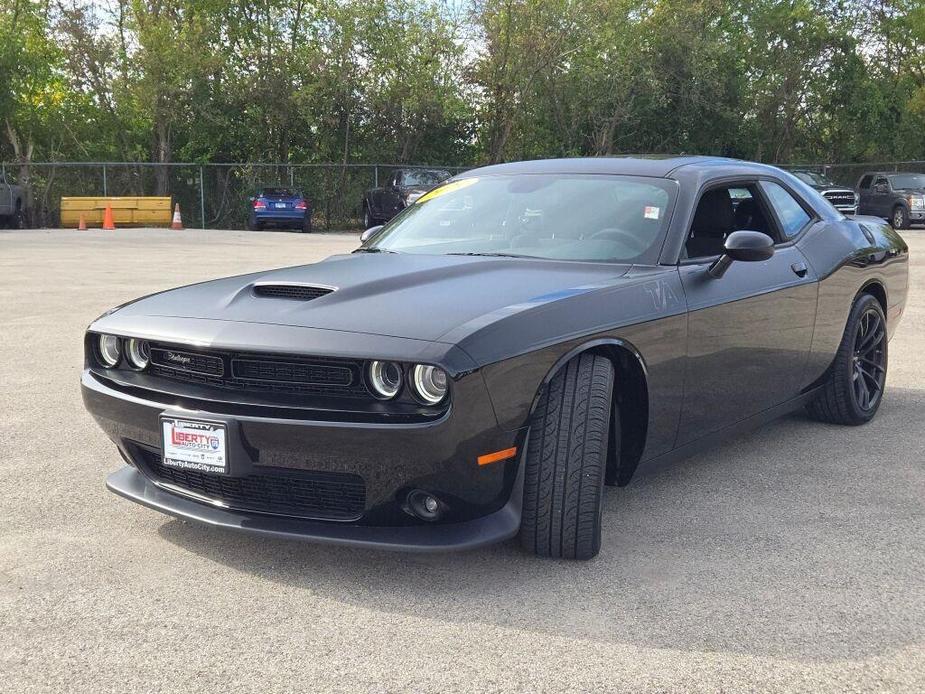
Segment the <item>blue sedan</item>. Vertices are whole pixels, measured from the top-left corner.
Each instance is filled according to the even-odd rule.
[[[301,192],[286,188],[272,187],[260,188],[254,197],[250,198],[252,207],[248,221],[248,229],[253,230],[259,230],[269,227],[297,229],[306,233],[311,232],[312,227],[311,222],[312,208],[310,203]]]

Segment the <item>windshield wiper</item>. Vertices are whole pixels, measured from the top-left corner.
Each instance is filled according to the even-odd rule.
[[[395,254],[399,253],[398,251],[376,247],[365,248],[361,247],[353,251],[352,253],[386,253]]]
[[[490,257],[528,258],[539,258],[536,256],[496,252],[452,252],[445,255],[458,256],[467,256]]]

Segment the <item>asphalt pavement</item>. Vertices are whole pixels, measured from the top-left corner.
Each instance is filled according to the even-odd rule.
[[[0,692],[627,691],[925,691],[925,231],[906,233],[913,254],[911,301],[891,348],[886,398],[875,421],[859,429],[824,425],[795,414],[709,451],[639,477],[626,489],[606,489],[602,555],[587,564],[544,560],[525,555],[514,542],[463,554],[406,555],[258,539],[174,520],[105,491],[104,476],[122,465],[114,448],[83,409],[79,389],[83,332],[89,322],[113,305],[167,287],[237,273],[314,261],[358,246],[358,235],[119,229],[115,231],[0,231]]]

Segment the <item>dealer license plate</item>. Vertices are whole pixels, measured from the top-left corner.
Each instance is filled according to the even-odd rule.
[[[228,473],[226,428],[224,424],[164,417],[161,419],[163,462],[164,466],[215,474]]]

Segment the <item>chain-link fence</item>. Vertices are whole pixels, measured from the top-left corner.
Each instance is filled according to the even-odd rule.
[[[310,201],[313,208],[313,224],[316,229],[331,230],[357,229],[361,227],[363,194],[369,189],[385,185],[396,169],[431,168],[456,173],[467,167],[384,164],[225,164],[94,162],[34,162],[25,167],[9,163],[0,164],[2,171],[10,182],[27,180],[29,197],[25,221],[29,226],[54,227],[60,225],[60,198],[86,196],[171,196],[180,206],[187,227],[230,229],[244,229],[250,209],[250,198],[263,186],[289,187],[299,191]]]
[[[250,198],[261,186],[287,186],[300,191],[312,202],[314,228],[326,230],[359,229],[362,223],[362,202],[365,191],[386,184],[396,168],[435,168],[457,173],[468,167],[436,166],[415,166],[392,164],[227,164],[91,162],[29,163],[28,169],[16,164],[0,163],[0,171],[12,182],[28,177],[29,200],[25,221],[29,226],[54,227],[59,225],[61,196],[170,196],[181,205],[185,224],[190,227],[233,229],[245,228],[250,208]],[[788,169],[819,171],[838,184],[854,189],[860,176],[869,171],[925,171],[925,161],[899,161],[895,162],[812,164],[783,166]]]

